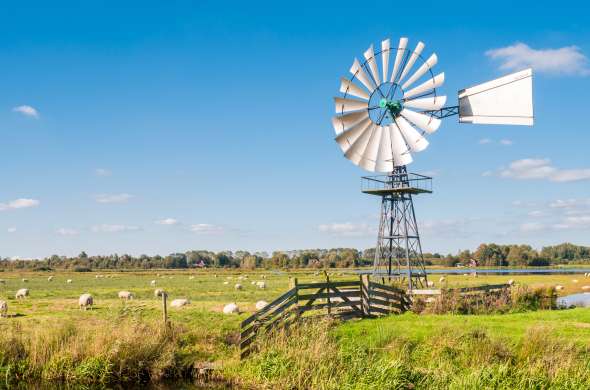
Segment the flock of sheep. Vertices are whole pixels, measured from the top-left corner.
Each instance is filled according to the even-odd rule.
[[[88,293],[83,293],[78,300],[78,305],[81,310],[91,309],[94,304],[94,299],[92,295]],[[224,314],[235,314],[240,312],[238,305],[234,302],[224,306],[223,311]],[[189,300],[185,298],[179,298],[171,301],[170,306],[174,308],[179,308],[190,304]],[[125,301],[134,299],[134,295],[131,291],[118,291],[118,298]],[[27,298],[30,292],[29,288],[21,288],[16,292],[15,297],[17,300]],[[8,310],[8,304],[5,300],[0,300],[0,317],[6,317]],[[253,281],[250,283],[260,289],[266,289],[266,281]],[[159,298],[168,294],[161,288],[154,289],[154,297]],[[256,303],[256,309],[259,310],[267,305],[266,301],[261,300]],[[114,277],[107,275],[95,275],[95,279]],[[236,283],[234,287],[237,290],[243,290],[242,284]],[[236,280],[243,281],[249,278],[246,276],[238,276]],[[157,283],[156,280],[150,280],[150,286],[155,287]],[[47,279],[49,282],[53,281],[54,277],[50,275]],[[65,283],[69,284],[73,283],[72,279],[67,279]],[[24,283],[28,282],[28,279],[24,278],[20,281]],[[5,284],[5,280],[0,279],[0,284]],[[188,280],[193,280],[195,277],[191,275]],[[226,280],[224,286],[230,283]],[[265,274],[261,278],[266,279]],[[227,279],[233,279],[230,275]],[[157,274],[158,277],[165,277]],[[170,280],[173,277],[169,276]]]

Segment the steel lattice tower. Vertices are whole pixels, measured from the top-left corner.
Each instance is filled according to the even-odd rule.
[[[432,178],[426,176],[408,173],[405,166],[396,167],[391,174],[385,176],[369,177],[363,177],[362,192],[380,196],[381,202],[380,222],[374,262],[374,273],[379,276],[385,276],[407,283],[409,289],[425,287],[427,280],[419,233],[412,199],[413,195],[432,192],[431,187]]]

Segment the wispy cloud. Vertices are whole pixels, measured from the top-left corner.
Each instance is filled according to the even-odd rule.
[[[482,138],[484,139],[480,139],[479,142],[480,145],[490,144],[492,141],[491,139],[487,138]]]
[[[39,118],[39,113],[34,107],[27,105],[23,105],[12,108],[12,111],[15,112],[22,114],[26,116],[35,118]]]
[[[505,70],[519,70],[524,68],[531,67],[536,71],[550,74],[565,75],[579,75],[586,76],[590,74],[589,62],[587,57],[582,53],[579,47],[575,46],[568,46],[555,49],[534,49],[523,43],[517,43],[510,46],[488,50],[485,54],[492,59],[500,61],[500,69]]]
[[[498,172],[500,177],[522,180],[528,180],[535,179],[548,180],[554,182],[570,182],[590,179],[590,168],[574,169],[559,169],[552,165],[550,159],[530,159],[525,159],[517,160],[509,164],[508,168],[502,169]]]
[[[484,138],[482,139],[481,139],[477,142],[481,145],[486,145],[495,143],[496,141],[493,140],[489,138]],[[502,139],[497,142],[501,145],[508,146],[509,146],[513,144],[513,141],[509,139]]]
[[[40,202],[39,200],[26,198],[20,198],[15,200],[14,200],[7,203],[0,203],[0,211],[10,210],[15,209],[28,208],[35,207],[39,206]]]
[[[334,236],[347,237],[360,237],[371,236],[375,234],[374,229],[365,223],[360,223],[344,222],[342,223],[336,223],[322,224],[318,226],[318,230],[323,233],[326,233]]]
[[[167,218],[163,219],[155,221],[156,224],[163,225],[175,225],[179,224],[179,221],[177,219],[171,218]]]
[[[546,229],[548,227],[544,224],[539,222],[526,222],[521,224],[519,228],[521,232],[525,233],[534,232],[538,232]]]
[[[126,193],[122,193],[120,194],[100,194],[95,196],[95,198],[96,202],[101,203],[107,204],[108,203],[125,203],[127,202],[135,196]]]
[[[68,228],[60,228],[56,230],[56,233],[63,236],[73,236],[78,235],[78,231],[74,229]]]
[[[18,230],[17,229],[16,227],[9,227],[8,229],[7,227],[7,232],[10,233],[14,233]]]
[[[513,141],[509,139],[502,139],[498,142],[501,142],[499,143],[506,146],[510,146],[513,145]]]
[[[102,168],[99,168],[95,169],[95,174],[98,176],[105,177],[113,175],[111,174],[113,173],[109,170]]]
[[[102,224],[100,225],[96,225],[91,227],[91,231],[99,233],[115,233],[122,232],[137,231],[141,229],[136,226],[123,225],[119,224]]]
[[[191,231],[198,234],[219,234],[224,232],[226,230],[221,226],[211,224],[201,223],[199,224],[194,224],[189,227],[190,231]]]

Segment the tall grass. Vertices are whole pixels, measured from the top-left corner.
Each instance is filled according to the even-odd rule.
[[[343,340],[331,333],[333,323],[329,322],[307,323],[288,331],[279,331],[262,340],[258,346],[260,351],[242,364],[226,368],[227,374],[249,385],[266,388],[335,389],[478,389],[486,388],[505,389],[532,389],[555,388],[573,389],[590,388],[590,350],[586,347],[551,338],[543,328],[532,328],[519,343],[496,337],[490,337],[484,330],[458,331],[454,329],[442,330],[423,340],[418,341],[387,333],[370,343],[363,339]]]
[[[18,321],[3,327],[0,336],[0,377],[6,382],[47,380],[83,384],[107,384],[117,382],[130,382],[137,383],[169,377],[179,377],[183,368],[178,364],[176,356],[181,346],[177,328],[165,328],[158,324],[124,319],[119,321],[53,322],[46,321],[34,325],[30,322],[27,329],[23,329]]]

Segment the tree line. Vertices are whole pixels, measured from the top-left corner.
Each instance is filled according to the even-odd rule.
[[[54,255],[43,259],[21,260],[0,259],[0,270],[50,270],[57,269],[72,270],[81,272],[99,269],[172,269],[195,268],[238,268],[247,269],[266,268],[339,268],[371,266],[375,255],[375,247],[361,251],[353,248],[334,248],[332,249],[314,249],[290,251],[276,251],[269,255],[265,252],[231,251],[214,252],[203,250],[193,250],[182,253],[175,253],[165,256],[157,255],[153,256],[143,255],[138,256],[124,255],[89,256],[84,252],[74,257],[70,257]],[[457,266],[475,263],[479,266],[544,266],[573,263],[590,263],[590,247],[565,243],[536,250],[529,245],[502,245],[491,243],[479,245],[475,251],[463,250],[456,254],[423,253],[427,265]]]

